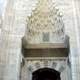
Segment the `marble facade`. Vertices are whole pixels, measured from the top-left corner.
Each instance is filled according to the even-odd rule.
[[[7,3],[6,8],[4,14],[1,30],[0,45],[0,80],[19,80],[20,72],[20,65],[22,57],[21,52],[22,40],[21,40],[24,35],[26,34],[25,31],[27,31],[26,28],[27,27],[26,24],[26,20],[27,16],[30,16],[32,11],[33,10],[35,9],[37,2],[37,0],[15,0],[17,1],[13,0],[7,0]],[[80,78],[79,73],[80,69],[79,65],[80,67],[80,61],[79,63],[80,58],[79,51],[80,53],[79,49],[80,45],[79,38],[80,40],[79,32],[80,28],[79,30],[79,24],[78,24],[80,19],[78,18],[80,17],[79,14],[79,5],[78,7],[79,1],[77,0],[61,0],[63,1],[58,0],[54,0],[60,9],[61,13],[62,11],[64,15],[63,18],[63,19],[65,26],[65,31],[68,36],[69,34],[70,40],[70,59],[72,67],[72,80],[79,80]],[[77,66],[79,67],[76,67]]]

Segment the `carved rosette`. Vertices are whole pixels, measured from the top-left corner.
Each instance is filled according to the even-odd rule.
[[[29,18],[28,16],[27,25],[27,30],[28,28],[27,36],[28,34],[27,38],[27,42],[30,43],[43,43],[43,41],[42,37],[45,32],[45,34],[49,33],[49,40],[50,38],[49,42],[52,43],[59,42],[63,42],[64,38],[64,34],[65,36],[64,31],[64,24],[62,19],[62,15],[59,11],[59,9],[58,9],[54,6],[55,4],[51,2],[53,0],[39,0],[39,2],[35,10],[33,11],[31,16]]]

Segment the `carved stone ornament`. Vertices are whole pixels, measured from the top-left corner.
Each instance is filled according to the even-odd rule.
[[[60,72],[63,72],[66,67],[66,65],[67,65],[65,61],[56,61],[50,60],[52,61],[46,60],[36,60],[38,61],[34,60],[32,61],[31,59],[31,61],[27,61],[27,66],[29,71],[32,72],[41,68],[47,67],[50,68],[57,70]]]
[[[56,4],[51,2],[53,1],[51,0],[39,0],[39,4],[38,2],[37,6],[35,10],[34,9],[31,16],[29,18],[28,16],[27,25],[27,30],[28,28],[27,36],[28,34],[27,38],[27,42],[30,43],[35,43],[33,42],[38,43],[44,42],[42,40],[42,34],[45,33],[49,33],[50,35],[50,43],[52,39],[52,42],[54,42],[58,41],[56,42],[63,41],[64,37],[64,24],[62,18],[62,13],[59,12],[59,9],[54,6]],[[52,38],[51,36],[52,34]]]

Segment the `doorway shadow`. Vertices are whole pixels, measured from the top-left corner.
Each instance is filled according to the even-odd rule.
[[[49,68],[41,68],[37,70],[32,73],[32,80],[61,80],[60,76],[60,72],[57,71],[53,69]]]

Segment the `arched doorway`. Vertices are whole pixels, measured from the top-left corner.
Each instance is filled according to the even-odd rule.
[[[32,75],[32,80],[61,80],[60,76],[60,72],[57,71],[53,69],[49,68],[42,68],[40,69],[39,69],[33,72]]]

